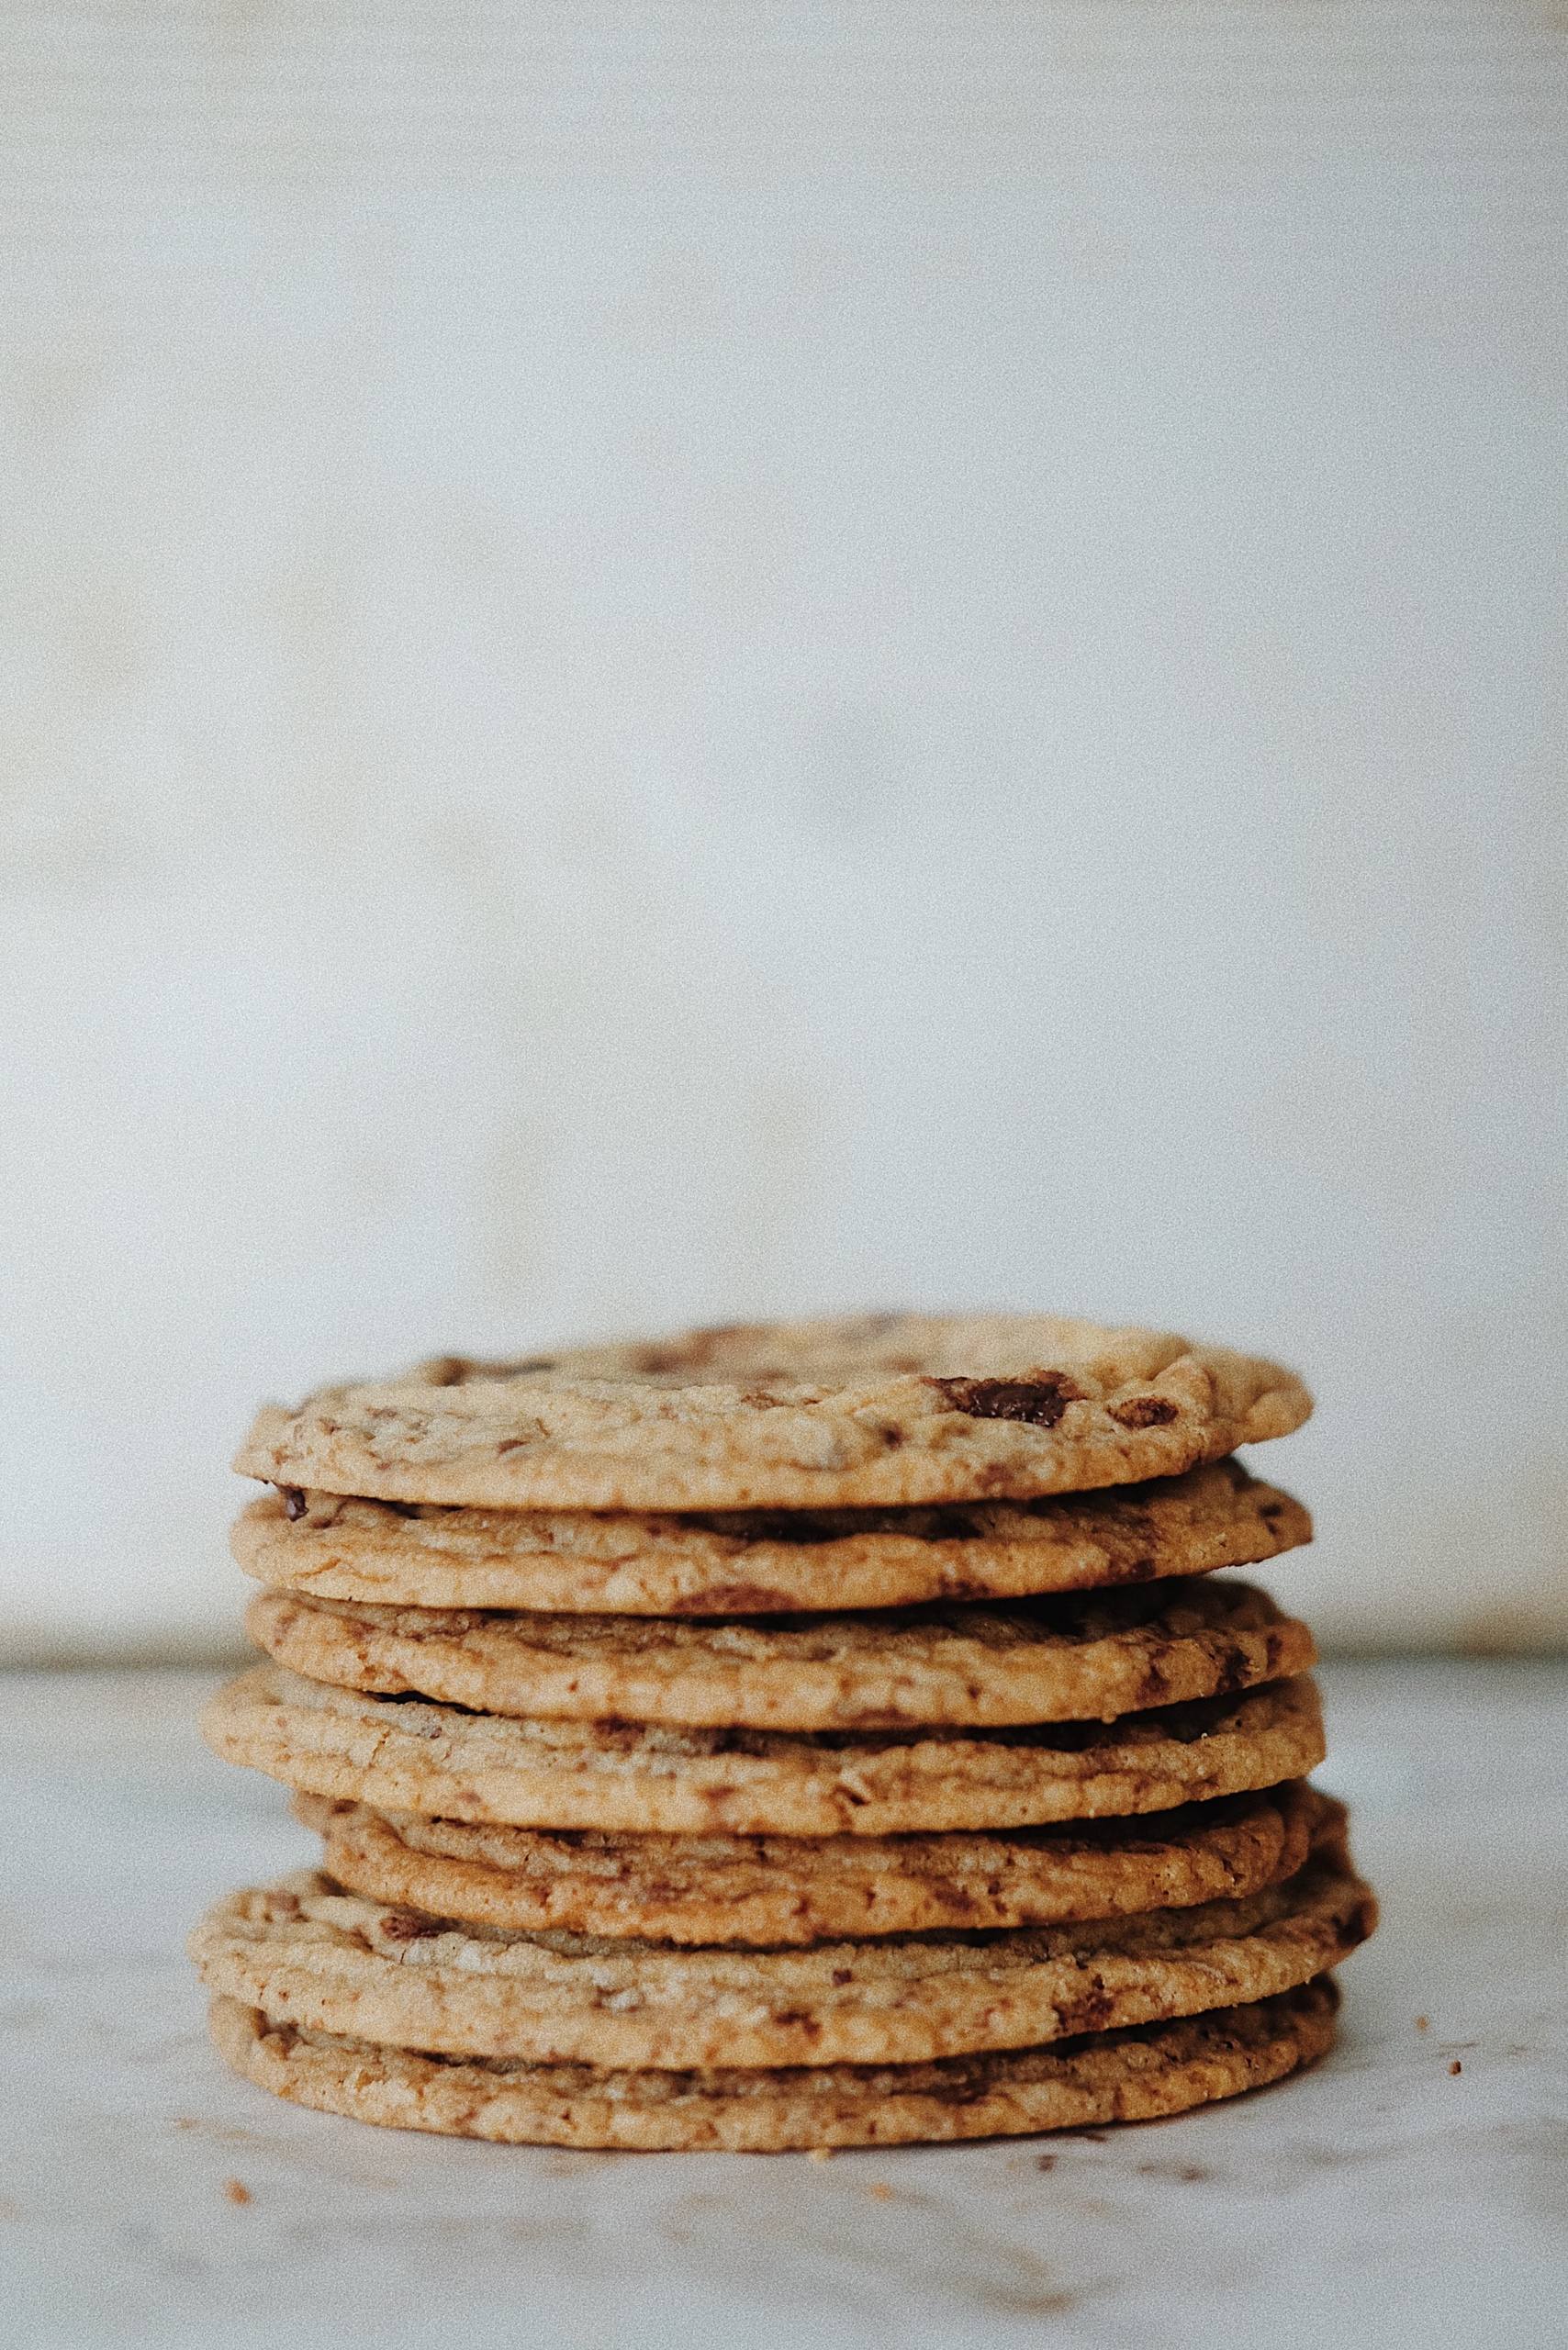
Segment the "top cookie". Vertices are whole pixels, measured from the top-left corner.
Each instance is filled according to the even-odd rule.
[[[1152,1332],[1052,1317],[882,1315],[729,1327],[500,1364],[442,1357],[391,1382],[322,1389],[293,1412],[271,1405],[261,1411],[234,1464],[241,1472],[282,1485],[413,1503],[596,1510],[911,1505],[988,1498],[1019,1499],[1170,1475],[1301,1426],[1312,1405],[1300,1380],[1271,1363]]]

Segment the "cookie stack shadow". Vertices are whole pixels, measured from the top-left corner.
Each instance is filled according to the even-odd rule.
[[[218,1693],[203,1726],[218,1753],[281,1779],[324,1844],[322,1866],[221,1901],[192,1935],[218,2048],[237,2071],[298,2103],[399,2127],[571,2146],[775,2150],[985,2137],[1162,2116],[1280,2079],[1328,2048],[1338,1998],[1330,1971],[1372,1929],[1375,1905],[1348,1860],[1344,1808],[1307,1783],[1324,1751],[1309,1630],[1233,1571],[1309,1540],[1306,1512],[1230,1456],[1305,1419],[1305,1391],[1274,1366],[1154,1334],[1037,1318],[877,1317],[722,1330],[517,1364],[438,1363],[261,1415],[237,1465],[272,1486],[238,1520],[235,1555],[260,1585],[246,1621],[266,1661]]]

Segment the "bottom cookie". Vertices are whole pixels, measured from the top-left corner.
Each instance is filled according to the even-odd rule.
[[[212,2036],[226,2062],[255,2084],[301,2105],[379,2124],[500,2142],[602,2149],[772,2151],[977,2139],[1164,2117],[1267,2085],[1321,2057],[1331,2045],[1338,1993],[1327,1976],[1271,1998],[1179,2021],[1083,2037],[1045,2048],[902,2065],[652,2072],[430,2056],[299,2030],[224,1997],[210,2009]]]

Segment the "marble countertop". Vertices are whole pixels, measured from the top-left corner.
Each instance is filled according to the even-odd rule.
[[[1341,2047],[1316,2073],[1236,2105],[1134,2130],[963,2148],[773,2157],[588,2154],[498,2148],[379,2132],[281,2105],[225,2073],[205,2042],[202,1998],[180,1952],[184,1931],[212,1896],[312,1856],[278,1789],[209,1757],[192,1726],[208,1675],[164,1671],[6,1675],[0,1726],[6,1827],[0,1887],[0,2336],[28,2349],[280,2350],[466,2340],[496,2344],[812,2344],[812,2350],[1041,2343],[1084,2350],[1237,2344],[1547,2344],[1568,2332],[1568,1666],[1427,1662],[1341,1662],[1327,1671],[1333,1758],[1322,1779],[1356,1805],[1358,1855],[1384,1899],[1383,1931],[1348,1967]]]

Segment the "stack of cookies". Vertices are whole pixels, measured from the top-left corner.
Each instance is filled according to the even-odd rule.
[[[1343,1808],[1305,1784],[1324,1751],[1310,1632],[1232,1570],[1308,1540],[1304,1508],[1229,1456],[1300,1426],[1310,1399],[1276,1366],[1162,1335],[1049,1318],[883,1316],[701,1330],[674,1339],[497,1364],[443,1359],[389,1382],[344,1386],[259,1416],[236,1465],[275,1489],[243,1512],[234,1548],[260,1585],[247,1625],[269,1660],[220,1691],[203,1724],[218,1752],[283,1780],[324,1844],[323,1866],[222,1901],[192,1938],[219,2050],[250,2079],[304,2104],[378,2122],[500,2140],[591,2147],[788,2149],[981,2137],[1164,2115],[1279,2079],[1328,2047],[1337,1998],[1329,1972],[1372,1929],[1375,1908],[1347,1858]]]

